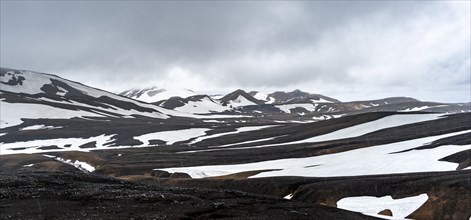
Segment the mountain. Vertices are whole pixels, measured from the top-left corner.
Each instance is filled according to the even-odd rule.
[[[256,91],[252,91],[248,93],[240,89],[225,95],[190,95],[188,90],[176,90],[171,94],[183,94],[183,97],[170,95],[162,89],[150,88],[151,89],[129,90],[119,94],[134,98],[150,101],[159,99],[168,96],[173,96],[153,103],[165,109],[172,110],[187,114],[197,114],[195,115],[221,113],[237,115],[267,114],[271,115],[286,114],[297,115],[297,121],[304,120],[322,120],[367,112],[388,111],[415,111],[438,112],[449,112],[453,113],[469,111],[469,103],[459,103],[451,104],[443,103],[423,102],[413,98],[407,97],[391,97],[382,99],[374,100],[343,102],[327,96],[295,90],[291,92],[278,91],[273,93],[267,94]],[[152,94],[154,98],[149,98]]]
[[[1,68],[0,73],[1,92],[2,96],[1,103],[2,109],[1,114],[1,124],[10,126],[21,123],[24,118],[30,118],[45,117],[49,118],[98,117],[137,117],[168,118],[169,116],[162,112],[166,110],[156,106],[140,102],[108,92],[83,85],[79,83],[64,79],[54,75],[41,73],[30,71]]]
[[[207,95],[200,95],[192,96],[184,98],[180,97],[172,97],[166,100],[164,100],[154,103],[159,106],[167,109],[171,109],[176,111],[194,114],[204,114],[221,112],[230,111],[234,114],[239,114],[235,111],[240,107],[251,105],[260,105],[265,103],[260,100],[254,98],[243,90],[237,90],[218,99],[212,97]]]
[[[265,104],[283,104],[306,103],[340,103],[340,101],[336,99],[322,95],[318,94],[314,94],[306,92],[297,89],[291,92],[278,91],[268,94],[263,93],[258,91],[252,91],[248,93],[256,99],[264,101]]]
[[[227,218],[240,219],[269,217],[275,219],[374,219],[383,218],[405,219],[469,219],[471,209],[466,205],[471,197],[470,171],[471,121],[470,103],[447,103],[425,102],[406,97],[340,102],[324,96],[315,96],[300,91],[276,93],[272,96],[276,103],[268,104],[239,89],[219,99],[204,95],[174,97],[154,103],[146,103],[94,88],[53,75],[22,70],[0,68],[0,113],[1,119],[0,138],[0,209],[1,217],[16,219],[42,217],[55,219],[84,218],[119,218],[114,209],[124,210],[126,218]],[[25,209],[24,204],[41,203],[41,209]],[[64,205],[59,211],[56,205],[58,201]]]
[[[269,94],[265,94],[257,91],[252,91],[248,93],[242,90],[237,90],[226,95],[197,95],[184,98],[180,97],[174,97],[154,103],[160,107],[178,112],[193,114],[214,114],[219,113],[250,116],[254,114],[277,117],[281,114],[289,114],[294,118],[289,121],[307,122],[342,117],[347,115],[358,114],[368,112],[388,111],[392,112],[405,111],[439,112],[448,113],[452,113],[469,112],[470,103],[443,103],[423,102],[413,98],[407,97],[392,97],[375,100],[354,101],[348,102],[341,102],[336,99],[322,95],[303,92],[299,90],[295,90],[291,92],[282,92],[280,91]]]
[[[251,105],[257,105],[264,104],[264,102],[260,100],[256,99],[252,96],[244,91],[239,89],[226,95],[220,99],[221,103],[225,106],[237,107]]]
[[[167,109],[171,109],[180,112],[195,114],[203,114],[219,112],[223,112],[231,108],[227,106],[224,106],[218,101],[206,95],[197,95],[195,96],[191,96],[186,98],[176,97],[171,97],[170,99],[161,101],[156,103],[159,106]]]
[[[156,102],[174,97],[178,97],[185,98],[191,96],[197,95],[194,91],[187,89],[175,89],[177,88],[170,89],[166,88],[150,87],[151,88],[137,89],[132,89],[121,92],[119,95],[124,96],[145,102],[150,103]]]
[[[273,104],[283,104],[304,103],[340,103],[340,101],[336,99],[318,94],[313,94],[301,91],[302,90],[295,90],[291,92],[286,92],[280,91],[272,93],[267,96],[268,99],[272,98],[274,100]]]

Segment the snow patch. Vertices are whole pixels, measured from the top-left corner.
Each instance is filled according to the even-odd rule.
[[[188,129],[179,130],[167,131],[163,131],[146,134],[134,137],[134,139],[136,139],[142,142],[144,146],[149,145],[149,141],[152,140],[160,140],[165,141],[167,145],[171,145],[175,143],[176,142],[184,141],[201,136],[205,135],[207,130],[208,131],[211,129],[199,128],[192,128]]]
[[[176,111],[194,114],[202,114],[216,112],[223,112],[230,109],[230,108],[226,106],[222,106],[221,104],[215,102],[211,99],[207,97],[206,97],[198,101],[190,101],[186,104],[184,106],[178,107],[174,109]]]
[[[96,149],[108,149],[105,145],[111,141],[111,138],[115,135],[106,135],[104,134],[99,136],[87,138],[61,138],[57,139],[35,140],[21,142],[7,143],[1,143],[0,149],[0,155],[14,154],[21,153],[30,153],[47,152],[66,151],[70,151],[74,150],[79,151],[89,151],[91,148],[79,148],[79,146],[95,141],[96,143]],[[56,146],[60,149],[43,150],[38,148],[47,146]]]
[[[311,102],[314,103],[334,103],[331,101],[329,101],[322,98],[319,98],[319,100],[311,99]]]
[[[170,88],[162,89],[164,88],[153,87],[153,88],[138,90],[140,89],[136,89],[128,91],[128,93],[122,94],[125,96],[149,103],[157,102],[159,101],[168,99],[172,97],[178,97],[185,98],[196,95],[196,93],[195,92],[188,89],[178,88]],[[131,93],[141,91],[144,90],[146,91],[138,97],[136,96],[131,96]]]
[[[421,111],[427,109],[438,107],[445,107],[449,105],[438,105],[436,106],[425,106],[417,107],[409,108],[402,110],[398,111],[401,112],[410,112]]]
[[[285,199],[289,199],[288,200],[292,199],[293,195],[292,193],[287,195],[283,198]]]
[[[270,97],[266,94],[265,93],[257,92],[253,97],[256,99],[260,100],[265,101],[266,104],[271,104],[275,102],[275,98],[271,97]]]
[[[227,106],[234,108],[240,107],[243,106],[253,105],[257,105],[257,104],[247,99],[244,96],[240,95],[237,98],[228,102]]]
[[[351,197],[343,198],[337,202],[337,207],[343,209],[356,212],[360,212],[367,215],[373,214],[375,215],[383,210],[388,209],[392,211],[393,217],[395,219],[400,218],[402,219],[408,216],[423,205],[428,199],[428,195],[424,193],[417,196],[409,197],[398,199],[394,199],[390,196],[378,197],[367,196]]]
[[[208,123],[227,123],[225,121],[211,120],[203,120],[203,122]]]
[[[300,108],[304,108],[306,110],[311,112],[315,111],[315,110],[317,106],[316,104],[287,104],[283,105],[276,105],[275,107],[286,113],[291,113],[291,109]]]
[[[407,109],[399,111],[400,112],[408,112],[419,111],[424,110],[430,108],[429,106],[424,106],[420,107],[408,108]]]
[[[203,140],[217,137],[224,136],[232,134],[237,134],[237,133],[250,131],[259,130],[270,127],[273,127],[273,125],[269,125],[267,126],[255,126],[241,127],[236,129],[236,131],[221,133],[214,134],[200,137],[197,138],[191,142],[189,143],[192,144],[199,142]]]
[[[76,117],[100,117],[101,115],[90,112],[82,111],[77,111],[65,109],[58,108],[50,106],[40,104],[20,103],[11,103],[0,101],[1,109],[0,113],[1,123],[2,128],[18,125],[24,122],[22,119],[39,119],[43,118],[50,119],[68,119]]]

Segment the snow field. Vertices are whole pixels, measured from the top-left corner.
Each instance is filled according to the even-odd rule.
[[[215,176],[232,174],[241,172],[265,169],[281,169],[277,171],[263,172],[252,177],[296,176],[321,177],[349,176],[403,173],[418,172],[445,171],[456,170],[457,164],[438,160],[442,158],[461,151],[469,149],[471,145],[458,146],[452,145],[441,146],[433,149],[415,150],[399,153],[393,153],[396,152],[406,150],[424,145],[438,139],[470,132],[468,131],[457,132],[448,134],[417,139],[390,144],[368,147],[339,153],[303,158],[293,158],[232,165],[219,165],[188,167],[169,168],[159,169],[169,172],[183,172],[187,173],[194,178],[202,178]],[[356,161],[352,164],[350,161]]]

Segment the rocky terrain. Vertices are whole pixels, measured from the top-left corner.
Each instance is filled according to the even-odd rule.
[[[326,96],[299,91],[265,94],[240,90],[219,98],[206,94],[191,94],[180,97],[168,96],[161,100],[137,100],[132,98],[162,94],[160,89],[132,90],[117,95],[49,74],[3,68],[0,72],[1,81],[0,214],[1,219],[206,219],[210,218],[263,219],[469,219],[471,215],[471,114],[470,103],[445,103],[423,102],[412,98],[396,97],[374,100],[345,102]]]

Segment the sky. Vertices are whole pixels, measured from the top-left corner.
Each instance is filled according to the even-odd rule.
[[[2,1],[0,5],[0,66],[50,73],[102,89],[117,92],[132,88],[142,88],[151,86],[193,89],[199,93],[225,93],[238,88],[266,92],[282,90],[289,91],[296,89],[329,96],[345,101],[372,99],[395,96],[407,96],[426,101],[457,102],[471,102],[471,1],[233,1]]]

